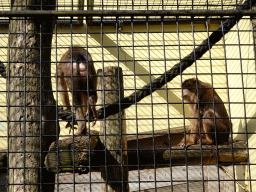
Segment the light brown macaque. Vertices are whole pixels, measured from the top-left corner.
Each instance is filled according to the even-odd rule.
[[[187,147],[194,144],[216,144],[214,143],[220,144],[229,140],[229,135],[231,126],[227,112],[223,102],[211,85],[207,83],[201,81],[195,78],[185,80],[182,84],[183,95],[183,99],[188,102],[188,106],[191,113],[191,123],[188,128],[186,136],[182,141],[180,145],[183,149]]]
[[[67,51],[62,57],[57,67],[58,87],[58,91],[60,91],[60,95],[64,105],[64,110],[71,110],[69,98],[67,90],[68,89],[72,92],[73,96],[73,102],[75,109],[76,118],[78,125],[78,130],[75,135],[87,134],[87,131],[85,119],[85,112],[88,119],[89,110],[94,119],[98,118],[96,110],[95,105],[97,101],[97,95],[96,90],[97,80],[96,73],[91,55],[85,49],[78,46],[74,46]],[[96,121],[94,121],[92,125],[95,125]],[[89,108],[87,107],[89,102]]]

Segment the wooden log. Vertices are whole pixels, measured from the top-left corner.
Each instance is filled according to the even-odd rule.
[[[26,19],[20,19],[23,17],[13,17],[9,24],[8,61],[8,74],[6,90],[8,93],[7,105],[8,111],[7,116],[9,120],[7,124],[8,144],[8,178],[8,192],[27,191],[41,191],[54,192],[55,175],[46,171],[43,165],[47,151],[52,142],[56,140],[56,135],[58,132],[57,118],[56,114],[57,106],[53,94],[51,78],[51,53],[54,23],[54,17],[49,15],[41,19],[31,17]],[[36,11],[40,7],[45,11],[55,10],[56,4],[56,0],[42,1],[12,0],[12,11],[24,11],[29,7],[30,11]]]
[[[47,155],[45,159],[45,167],[46,165],[48,171],[53,172],[67,172],[71,171],[72,173],[75,168],[75,172],[83,173],[87,173],[89,171],[88,167],[89,163],[89,157],[92,157],[92,154],[88,154],[96,147],[98,143],[99,135],[98,137],[98,132],[94,131],[90,131],[92,135],[88,136],[78,136],[70,137],[66,139],[60,140],[58,142],[53,142],[50,147]]]
[[[218,145],[217,149],[216,150],[216,145],[202,145],[202,149],[200,145],[193,145],[189,147],[186,149],[182,149],[179,147],[174,147],[170,150],[166,150],[163,155],[164,159],[169,161],[171,157],[171,160],[172,164],[182,165],[187,163],[190,164],[197,164],[201,163],[206,164],[216,164],[217,162],[222,163],[230,163],[235,162],[233,163],[246,162],[248,158],[248,156],[247,147],[244,141],[235,141],[235,142]]]
[[[128,163],[127,149],[126,132],[125,118],[125,114],[124,110],[116,114],[110,116],[101,122],[100,140],[104,147],[105,153],[104,155],[105,165],[101,170],[102,186],[102,191],[116,192],[123,191],[129,191],[128,178],[128,167],[126,166]],[[98,91],[99,103],[103,105],[103,106],[117,102],[124,97],[123,88],[123,84],[122,69],[118,67],[113,67],[111,66],[98,71],[99,78],[98,79]]]
[[[183,149],[178,146],[174,146],[169,150],[166,141],[168,141],[167,133],[162,133],[155,138],[155,144],[158,144],[153,152],[152,137],[147,136],[147,139],[143,134],[138,136],[138,140],[132,136],[132,137],[129,136],[127,141],[128,151],[128,166],[129,170],[138,170],[138,158],[139,156],[140,169],[154,168],[154,162],[157,168],[183,165],[190,164],[216,164],[217,161],[215,145],[203,145],[201,150],[199,145],[192,145],[187,149]],[[75,167],[74,172],[81,173],[85,173],[89,170],[84,167],[91,167],[91,171],[100,171],[99,167],[105,167],[105,155],[103,145],[100,141],[98,143],[98,136],[96,132],[91,132],[96,135],[90,135],[90,144],[91,148],[90,153],[91,161],[90,166],[88,157],[89,149],[89,136],[74,137],[74,145],[73,143],[73,138],[64,139],[59,141],[58,153],[56,143],[55,141],[51,146],[45,161],[45,166],[48,167],[48,171],[55,172],[73,172],[73,168]],[[218,156],[219,164],[228,165],[243,163],[247,161],[248,157],[248,151],[244,141],[234,141],[234,142],[221,145],[218,146]],[[0,152],[0,167],[6,167],[6,150]],[[136,142],[139,142],[139,149],[138,151]],[[171,139],[175,141],[175,137],[180,135],[176,135]],[[73,154],[73,144],[76,151]],[[170,152],[171,150],[171,162],[170,159]],[[200,160],[202,155],[203,162]],[[57,152],[58,154],[58,163],[57,160]],[[185,155],[187,155],[187,161]]]

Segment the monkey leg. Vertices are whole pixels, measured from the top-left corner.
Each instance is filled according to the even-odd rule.
[[[214,135],[215,128],[214,119],[214,112],[211,110],[207,110],[204,114],[202,121],[202,127],[201,131],[202,135],[201,136],[201,140],[199,140],[199,144],[201,142],[203,144],[213,144],[215,142]],[[216,125],[218,120],[216,118]]]
[[[96,110],[96,106],[95,106],[97,102],[97,93],[96,89],[97,83],[97,78],[95,77],[93,77],[89,79],[89,88],[88,86],[89,92],[89,107],[87,113],[86,111],[86,115],[87,119],[90,119],[89,115],[90,116],[92,116],[94,120],[98,119],[98,114]],[[93,127],[96,123],[96,121],[93,121],[92,124]],[[94,71],[93,73],[92,71],[93,76],[95,73],[95,71],[94,68],[91,70]]]
[[[215,113],[211,110],[208,110],[205,114],[205,118],[203,123],[204,129],[205,137],[202,143],[205,144],[212,144],[217,142],[217,144],[220,144],[224,142],[228,142],[229,136],[229,124],[224,124],[224,121],[217,113],[213,114]],[[214,116],[215,114],[215,118],[214,120]]]
[[[227,142],[229,141],[229,137],[230,133],[229,126],[225,125],[221,119],[217,119],[219,120],[216,120],[217,133],[216,136],[217,144],[221,144],[222,143]]]
[[[179,146],[182,148],[185,148],[190,146],[191,145],[196,144],[196,140],[197,141],[199,136],[198,134],[199,130],[198,125],[198,121],[197,119],[193,119],[191,122],[191,123],[188,128],[188,130],[185,136],[181,142]]]
[[[64,106],[64,110],[71,110],[70,102],[69,100],[68,91],[65,79],[63,78],[65,77],[58,77],[58,91],[60,91],[59,94],[60,92],[60,96]],[[60,76],[62,76],[65,74],[60,74]],[[59,76],[59,73],[58,74]]]
[[[91,114],[90,115],[92,115],[95,120],[98,119],[98,114],[96,110],[95,104],[97,103],[95,101],[97,100],[93,97],[96,97],[93,95],[89,97],[89,107],[87,112],[86,113],[87,119],[89,119],[89,111],[89,109]],[[96,121],[93,121],[92,125],[93,127],[96,123]]]
[[[75,108],[76,115],[76,119],[78,124],[78,131],[74,134],[76,135],[87,134],[87,131],[85,119],[83,113],[84,115],[83,108],[84,107],[79,107],[81,106]]]
[[[191,130],[189,128],[185,135],[183,139],[182,140],[179,145],[181,148],[185,148],[190,146],[191,144],[188,143],[190,135]]]
[[[75,106],[75,110],[76,118],[78,125],[78,131],[74,134],[76,135],[87,134],[87,130],[86,125],[84,114],[85,110],[84,112],[85,104],[83,102],[83,98],[82,100],[83,94],[80,92],[82,91],[74,91],[73,96],[73,101]]]

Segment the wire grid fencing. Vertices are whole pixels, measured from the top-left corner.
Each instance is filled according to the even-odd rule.
[[[255,43],[254,32],[255,20],[254,1],[187,1],[104,0],[85,1],[81,0],[60,0],[53,4],[32,6],[21,1],[4,1],[0,2],[0,35],[1,39],[0,58],[3,70],[6,65],[6,75],[2,72],[0,87],[0,126],[1,158],[0,187],[1,191],[33,191],[35,187],[39,191],[53,190],[58,191],[228,191],[254,191],[256,187],[255,178],[255,152],[254,148],[255,126]],[[185,99],[183,81],[195,78],[212,86],[203,89],[212,91],[207,97],[206,103],[200,104],[200,98],[192,104],[200,115],[192,115]],[[200,106],[205,110],[205,105],[212,106],[214,131],[214,142],[208,145],[200,144],[206,134],[188,131],[190,126],[197,118],[201,123],[205,117],[201,115]],[[229,135],[228,141],[218,141],[218,104],[214,103],[213,90],[218,94],[228,114],[225,118],[233,127],[226,131]],[[38,22],[37,36],[38,44],[29,44],[33,34],[29,29],[33,22]],[[80,111],[84,119],[79,119],[75,111],[81,106],[95,106],[98,115],[93,117],[93,109]],[[96,124],[86,123],[87,134],[74,135],[79,130],[80,122],[86,122],[96,118]],[[66,79],[73,89],[61,90],[60,78]],[[190,147],[182,138],[197,135],[197,140]],[[70,49],[73,68],[67,65],[71,62],[60,59]],[[54,22],[50,31],[44,32],[44,23],[49,18]],[[88,51],[80,58],[76,56],[76,46]],[[68,93],[70,100],[70,107],[61,98],[61,93]],[[52,34],[50,45],[46,45],[44,37],[48,33]],[[38,56],[30,60],[30,53],[34,50],[38,50]],[[193,96],[200,97],[200,86],[197,82],[194,88],[198,93]],[[97,102],[90,103],[91,96],[97,92]],[[92,58],[95,74],[91,71],[89,57]],[[16,22],[23,21],[23,25],[15,31]],[[195,126],[201,132],[205,126],[200,123]],[[42,58],[51,47],[49,59]],[[31,174],[38,176],[36,180],[30,180]],[[85,64],[85,75],[79,63]],[[97,78],[97,86],[92,85]],[[71,70],[71,77],[66,77]],[[64,71],[60,75],[59,68]],[[49,102],[52,98],[56,102]],[[45,179],[49,174],[49,180]]]

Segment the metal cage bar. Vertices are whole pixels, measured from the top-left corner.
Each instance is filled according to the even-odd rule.
[[[43,134],[42,129],[43,124],[51,120],[42,119],[43,101],[42,95],[44,91],[42,86],[45,76],[41,76],[44,63],[40,57],[39,63],[40,76],[26,76],[27,67],[23,76],[25,89],[21,91],[25,96],[28,91],[26,84],[29,78],[40,78],[40,89],[31,91],[40,94],[40,119],[35,121],[40,122],[40,134],[27,136],[25,130],[23,135],[17,137],[29,138],[34,137],[40,137],[40,150],[33,153],[41,153],[40,160],[43,153],[54,154],[56,162],[41,163],[36,169],[40,170],[40,180],[36,183],[29,183],[24,170],[22,183],[8,184],[12,186],[22,185],[26,187],[32,185],[39,185],[42,192],[44,184],[42,176],[45,169],[56,174],[54,183],[56,191],[99,191],[103,185],[109,186],[113,183],[123,186],[121,191],[128,191],[125,187],[128,182],[131,191],[224,191],[228,189],[225,185],[229,187],[230,191],[252,191],[256,188],[254,184],[256,180],[253,173],[255,168],[253,139],[255,134],[253,127],[256,118],[253,114],[253,107],[256,103],[254,96],[255,87],[253,78],[256,73],[252,67],[255,62],[255,35],[253,22],[256,11],[246,7],[251,10],[208,10],[211,5],[207,3],[203,10],[198,10],[193,3],[190,10],[179,10],[180,5],[177,0],[177,10],[164,10],[164,1],[162,1],[162,10],[150,10],[150,1],[143,1],[145,10],[136,10],[136,1],[132,1],[132,10],[122,10],[123,1],[117,1],[116,10],[104,10],[109,2],[102,0],[100,4],[94,5],[95,1],[87,0],[87,10],[55,11],[0,11],[0,17],[10,17],[10,20],[32,20],[40,18],[44,19],[62,17],[70,17],[68,25],[56,22],[54,27],[51,58],[51,76],[55,98],[56,116],[63,112],[64,118],[57,118],[52,121],[62,132],[57,129],[53,136],[57,141],[51,145],[49,152],[42,149]],[[105,130],[95,134],[94,128],[88,123],[89,135],[78,144],[80,136],[74,135],[76,115],[69,111],[59,111],[57,107],[62,105],[57,93],[68,92],[72,96],[77,90],[58,90],[58,75],[55,71],[62,55],[70,46],[78,44],[92,55],[94,64],[97,69],[102,69],[102,75],[93,75],[103,79],[103,88],[97,88],[97,92],[103,95],[103,104],[96,104],[99,114],[97,123],[114,121],[118,123],[119,129],[123,129],[121,122],[125,121],[128,128],[128,133],[110,133]],[[185,100],[182,85],[185,80],[193,77],[212,85],[203,90],[210,91],[212,100],[200,101],[200,93],[201,88],[197,80],[195,88],[197,100],[192,102],[197,114],[204,113],[199,109],[208,105],[213,105],[211,111],[216,115],[218,103],[225,105],[229,116],[221,118],[234,123],[234,128],[229,131],[231,142],[218,144],[218,141],[210,145],[204,145],[200,142],[205,136],[201,122],[208,118],[201,116],[189,116],[189,109]],[[123,89],[118,81],[118,89],[108,90],[104,85],[107,77],[125,77]],[[31,63],[26,60],[26,55],[31,47],[16,47],[0,42],[1,49],[24,49],[24,65]],[[109,136],[119,138],[121,149],[109,149],[107,145]],[[122,67],[123,74],[104,75],[104,69],[109,66]],[[114,104],[106,104],[104,96],[111,92],[118,92],[119,99]],[[186,147],[182,147],[182,137],[189,137],[198,134],[197,145],[187,146],[187,140],[183,141]],[[112,181],[111,174],[108,169],[121,167],[122,178]],[[8,104],[0,107],[14,107],[10,102],[10,88],[6,90],[0,88],[0,95],[7,94]],[[26,147],[29,143],[24,142],[24,150],[18,151],[11,151],[7,145],[7,160],[12,153],[20,153],[25,154],[32,151],[26,151]],[[199,132],[189,132],[189,124],[198,119]],[[109,161],[109,154],[120,155],[121,163],[115,164]],[[216,128],[210,134],[217,135],[216,129],[220,117],[215,115],[210,118]],[[87,18],[81,26],[77,26],[73,23],[74,17]],[[73,74],[74,53],[71,48],[70,62],[72,66],[71,80],[78,77]],[[214,90],[221,94],[223,102],[215,103]],[[10,167],[8,171],[16,169],[30,170],[23,158],[23,167]],[[88,88],[91,82],[87,81],[86,85],[87,89],[79,90],[86,92],[86,97],[91,97]],[[13,122],[8,111],[6,120],[2,121],[8,125]],[[26,125],[33,122],[24,118],[16,122]],[[40,35],[40,46],[34,48],[40,50],[40,55],[43,54],[42,40]],[[65,148],[63,142],[67,136],[71,142]],[[97,134],[105,139],[103,143],[94,138]],[[8,79],[14,79],[18,80],[19,76],[11,76],[9,67]],[[127,181],[123,174],[128,168],[130,175]],[[71,122],[69,135],[65,127],[67,122]],[[117,112],[121,118],[107,118]],[[23,106],[25,118],[28,105],[25,102]],[[7,138],[8,144],[13,136],[8,135],[0,138]],[[75,110],[76,104],[73,99],[70,106]],[[105,177],[99,172],[107,169]],[[235,138],[241,138],[245,141],[236,142]],[[126,109],[126,117],[121,116],[124,109]],[[16,65],[16,62],[11,62],[9,57],[9,65]],[[128,156],[128,163],[125,164],[126,152]],[[223,0],[219,7],[226,6]],[[122,90],[126,97],[121,99]],[[86,78],[90,77],[88,68]],[[8,168],[1,166],[0,171]],[[75,6],[73,0],[69,6]],[[102,10],[93,10],[93,8],[102,8]],[[0,51],[0,60],[4,58]],[[86,106],[91,106],[88,99]],[[0,28],[0,39],[5,32],[1,33]],[[126,138],[128,142],[126,149],[125,142]],[[85,1],[79,0],[81,5]],[[211,21],[218,18],[218,22]],[[189,23],[182,23],[185,19]],[[175,22],[171,26],[169,21]],[[108,26],[111,22],[115,26]],[[17,37],[23,33],[16,33]],[[124,25],[125,20],[130,22]],[[0,181],[0,190],[3,185]],[[66,158],[65,165],[62,160]],[[204,49],[199,53],[199,48]],[[79,148],[84,143],[84,148]],[[97,140],[96,145],[92,142]],[[92,112],[88,110],[89,116]]]

